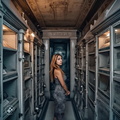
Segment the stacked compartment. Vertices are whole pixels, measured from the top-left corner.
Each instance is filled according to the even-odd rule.
[[[32,76],[32,72],[31,61],[32,63],[31,58],[31,53],[30,49],[33,49],[31,48],[30,47],[30,41],[31,43],[30,36],[30,31],[28,28],[24,36],[24,44],[23,42],[24,46],[23,44],[24,48],[23,46],[24,50],[24,56],[23,69],[24,73],[23,71],[23,93],[24,97],[23,99],[24,107],[23,105],[24,109],[24,119],[31,119],[31,114],[32,108],[31,103],[32,105],[32,89],[33,91],[32,86],[32,80],[33,80]]]
[[[75,83],[75,87],[74,92],[75,90],[74,94],[75,92],[74,96],[74,100],[76,104],[77,109],[82,120],[83,118],[84,120],[85,115],[86,105],[86,46],[83,40],[76,48],[76,74]]]
[[[34,110],[36,112],[37,118],[39,118],[43,109],[44,105],[46,100],[44,90],[45,86],[44,75],[45,77],[44,69],[45,65],[44,60],[44,44],[40,44],[39,40],[35,39],[34,44],[34,107],[35,105]]]
[[[95,93],[96,89],[95,85],[96,85],[95,77],[97,76],[95,76],[96,72],[96,60],[95,55],[96,57],[96,51],[95,53],[96,49],[96,41],[94,37],[92,37],[92,39],[91,37],[87,43],[88,45],[88,118],[92,120],[95,120],[96,115],[95,108],[96,107],[95,104],[96,100],[95,95],[96,97]]]
[[[120,118],[120,100],[119,102],[120,96],[119,92],[120,88],[120,22],[118,22],[114,24],[113,27],[113,54],[114,52],[113,56],[114,60],[113,58],[113,93],[112,91],[113,95],[113,100],[112,98],[113,104],[113,110],[112,108],[113,112],[113,120],[119,120]]]
[[[98,81],[97,92],[98,90],[97,99],[97,110],[98,120],[103,120],[101,119],[109,120],[110,112],[110,29],[109,31],[108,29],[104,31],[98,35],[98,41],[97,39],[98,45],[98,49],[97,47],[98,53],[98,71],[97,75],[98,77]]]
[[[17,56],[18,50],[17,46],[18,42],[17,37],[17,31],[11,29],[5,25],[2,26],[3,30],[3,39],[2,43],[4,44],[2,46],[3,50],[3,66],[2,77],[3,75],[2,82],[2,89],[3,93],[1,93],[2,97],[1,101],[3,105],[2,114],[3,120],[8,120],[18,119],[19,115],[18,110],[19,112],[18,105],[18,101],[19,103],[18,96],[18,90],[17,88],[18,84],[18,79],[17,62],[18,64]]]

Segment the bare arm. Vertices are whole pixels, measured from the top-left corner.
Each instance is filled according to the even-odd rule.
[[[55,70],[55,77],[57,77],[60,82],[61,85],[66,92],[66,95],[69,95],[70,93],[70,92],[67,87],[63,78],[62,74],[60,70]]]

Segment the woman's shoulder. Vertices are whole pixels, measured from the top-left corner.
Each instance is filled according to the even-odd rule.
[[[61,72],[61,70],[59,69],[54,69],[54,73],[56,74],[60,74]]]
[[[61,70],[59,69],[54,69],[55,72],[61,72]]]

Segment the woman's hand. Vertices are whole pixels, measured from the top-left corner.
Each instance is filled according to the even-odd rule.
[[[70,95],[70,91],[68,91],[64,94],[67,96]]]

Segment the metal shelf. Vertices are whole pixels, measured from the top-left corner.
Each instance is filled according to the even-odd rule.
[[[87,53],[90,55],[88,56],[95,55],[95,52]]]
[[[109,52],[110,50],[110,46],[108,47],[106,47],[99,49],[99,53]]]
[[[118,44],[114,44],[114,48],[120,48],[120,43],[116,43]]]
[[[103,100],[104,102],[105,103],[109,105],[110,103],[110,96],[109,96],[103,91],[98,88],[98,98]]]
[[[7,74],[3,75],[3,83],[8,82],[10,81],[18,78],[18,73],[15,71],[11,71],[7,72]]]
[[[3,47],[3,50],[6,51],[11,52],[15,52],[16,54],[17,50],[18,49],[6,48],[8,47]]]

